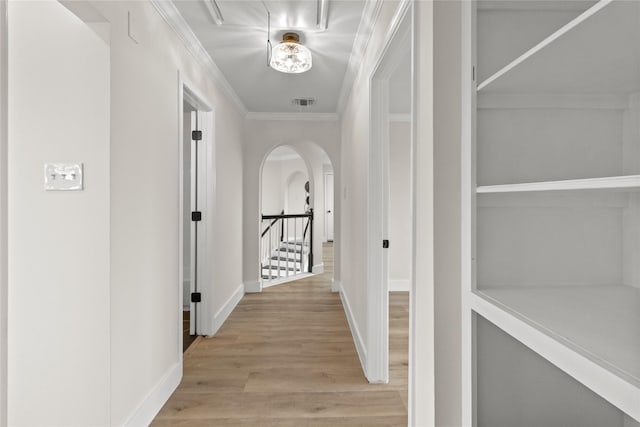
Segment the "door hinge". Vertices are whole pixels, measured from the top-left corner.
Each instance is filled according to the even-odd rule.
[[[476,80],[475,73],[475,66],[473,66],[472,69],[472,81],[475,81]]]
[[[384,241],[383,239],[383,248],[389,248],[389,240],[385,239]]]
[[[195,222],[201,221],[202,217],[202,212],[198,211],[195,211],[191,213],[191,220]]]
[[[201,293],[199,292],[193,292],[195,293],[191,293],[191,302],[194,303],[200,303],[201,301]]]
[[[200,130],[196,130],[192,131],[192,140],[197,141],[203,140],[202,139],[202,131]]]

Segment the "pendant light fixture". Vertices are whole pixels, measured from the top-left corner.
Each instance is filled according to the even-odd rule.
[[[276,70],[285,73],[302,73],[308,71],[312,66],[312,62],[311,53],[309,49],[299,43],[299,37],[298,33],[288,32],[283,35],[283,41],[272,49],[269,65]]]

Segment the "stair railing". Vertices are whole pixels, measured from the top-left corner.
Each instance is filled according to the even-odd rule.
[[[263,230],[261,234],[261,275],[263,282],[287,277],[307,271],[312,273],[313,261],[313,209],[303,214],[286,214],[282,213],[277,215],[262,215]]]

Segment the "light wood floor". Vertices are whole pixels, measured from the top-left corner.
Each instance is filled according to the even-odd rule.
[[[368,384],[363,374],[338,294],[330,292],[333,262],[331,245],[325,245],[324,261],[327,273],[269,288],[259,294],[247,294],[214,338],[199,338],[184,355],[184,377],[180,386],[158,415],[152,426],[379,426],[407,426],[408,293],[392,293],[390,300],[390,384]]]

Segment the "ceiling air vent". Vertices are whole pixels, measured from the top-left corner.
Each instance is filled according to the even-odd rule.
[[[300,107],[309,107],[316,103],[316,99],[314,98],[295,98],[293,99],[292,100],[292,104],[293,104]]]

